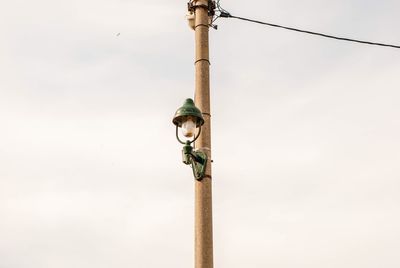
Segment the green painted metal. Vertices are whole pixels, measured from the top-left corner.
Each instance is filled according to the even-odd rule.
[[[201,151],[197,150],[192,153],[193,154],[195,159],[192,163],[192,166],[193,174],[196,180],[201,180],[204,178],[206,169],[207,159],[207,154]]]
[[[199,127],[204,124],[204,120],[201,112],[195,105],[193,100],[189,98],[187,99],[186,99],[182,107],[181,107],[177,110],[173,119],[173,124],[179,127],[181,127],[184,121],[185,122],[186,121],[188,117],[192,117],[197,127]]]
[[[187,141],[183,148],[182,153],[182,158],[183,163],[187,165],[191,165],[193,173],[193,174],[196,180],[201,180],[204,178],[206,169],[207,159],[207,154],[199,150],[195,151],[194,151],[192,146],[190,145],[190,141]]]

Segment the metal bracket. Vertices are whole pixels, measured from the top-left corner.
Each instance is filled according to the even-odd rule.
[[[195,151],[194,151],[192,146],[187,142],[183,148],[182,153],[183,163],[187,165],[191,165],[194,177],[197,180],[201,180],[204,178],[206,169],[207,160],[208,158],[206,153],[199,150]]]
[[[194,0],[192,0],[188,2],[188,11],[190,12],[194,12],[197,7],[199,7],[204,8],[208,10],[208,15],[212,17],[215,15],[216,4],[214,0],[210,0],[208,1],[208,5],[200,4],[195,4],[196,1]]]

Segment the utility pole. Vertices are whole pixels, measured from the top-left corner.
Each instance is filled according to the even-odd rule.
[[[209,45],[209,11],[213,2],[208,0],[193,0],[188,4],[194,13],[195,21],[194,29],[195,36],[195,105],[201,110],[205,122],[202,128],[201,134],[195,145],[196,148],[201,150],[206,153],[208,157],[205,175],[202,180],[195,180],[195,268],[213,268],[213,242],[212,219],[212,187],[211,164],[211,126],[210,119],[211,115],[210,106],[210,74]]]

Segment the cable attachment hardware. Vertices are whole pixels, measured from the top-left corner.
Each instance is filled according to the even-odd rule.
[[[197,4],[197,0],[191,0],[187,3],[188,9],[188,13],[186,16],[187,20],[188,18],[189,25],[194,31],[195,26],[194,24],[195,12],[196,8],[204,8],[209,11],[208,12],[209,20],[209,24],[208,26],[214,28],[212,29],[217,29],[217,25],[212,24],[215,20],[216,11],[217,7],[216,1],[212,0],[208,0],[208,5],[202,4]]]
[[[225,18],[229,18],[233,16],[228,12],[224,11],[221,11],[219,17]]]
[[[200,7],[204,8],[208,10],[208,15],[211,17],[215,16],[216,4],[214,0],[210,0],[208,1],[208,5],[200,4],[196,4],[197,1],[196,0],[192,0],[190,1],[189,1],[187,5],[188,5],[188,11],[190,12],[194,12],[196,8]]]

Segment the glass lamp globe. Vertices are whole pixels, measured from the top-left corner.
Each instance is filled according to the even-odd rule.
[[[196,124],[191,117],[188,117],[187,120],[182,123],[182,129],[181,127],[182,133],[185,137],[190,138],[194,136],[196,129]]]

